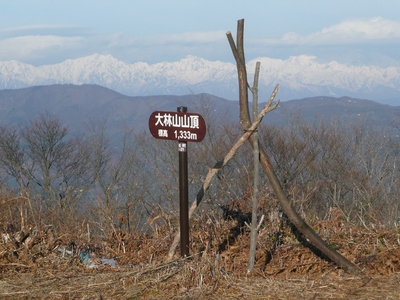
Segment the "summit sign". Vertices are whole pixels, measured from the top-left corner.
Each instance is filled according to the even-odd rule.
[[[204,139],[206,132],[206,125],[202,116],[196,113],[178,112],[173,112],[155,111],[150,115],[149,122],[149,128],[153,137],[160,139],[183,141],[190,142],[199,142]]]
[[[179,164],[179,188],[180,210],[180,229],[181,251],[182,257],[187,257],[189,254],[189,225],[188,202],[188,167],[187,142],[199,142],[204,139],[206,132],[206,125],[202,116],[195,113],[187,113],[187,107],[182,106],[177,108],[177,112],[156,111],[151,114],[149,120],[149,128],[152,135],[155,139],[174,140],[178,140]]]

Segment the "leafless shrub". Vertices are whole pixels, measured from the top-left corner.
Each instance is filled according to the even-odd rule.
[[[397,166],[399,162],[398,145],[383,132],[375,132],[371,127],[361,122],[345,125],[336,120],[331,123],[318,119],[312,124],[294,118],[291,126],[283,128],[269,127],[264,129],[263,142],[271,155],[276,170],[280,179],[285,185],[286,191],[305,218],[323,218],[332,207],[338,207],[344,214],[348,220],[356,220],[361,224],[365,225],[379,221],[389,227],[394,226],[398,218],[399,206],[396,200],[399,196],[399,172]]]

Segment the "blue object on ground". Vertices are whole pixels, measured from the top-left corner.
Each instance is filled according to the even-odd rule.
[[[92,260],[87,252],[83,251],[82,250],[79,254],[79,258],[82,264],[86,265],[89,268],[98,268],[98,265]]]
[[[81,251],[79,254],[79,258],[82,264],[86,265],[89,268],[98,268],[98,264],[94,261],[86,251]],[[102,264],[108,265],[114,268],[117,264],[117,261],[113,259],[100,258],[95,260]]]

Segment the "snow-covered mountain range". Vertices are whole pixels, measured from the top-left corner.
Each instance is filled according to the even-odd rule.
[[[103,86],[127,95],[182,95],[192,93],[207,93],[228,99],[236,100],[238,95],[236,65],[232,62],[210,61],[194,56],[188,56],[176,62],[164,62],[151,65],[141,62],[131,64],[120,61],[110,55],[94,55],[66,61],[51,65],[35,66],[16,61],[0,61],[0,89],[14,89],[32,86],[56,84],[95,84]],[[355,66],[342,64],[334,61],[324,63],[319,61],[316,57],[303,55],[289,58],[285,60],[263,57],[252,60],[247,63],[249,85],[252,84],[256,61],[261,61],[261,68],[259,80],[260,101],[266,100],[276,84],[280,84],[280,90],[278,96],[282,101],[315,96],[331,96],[335,97],[346,96],[373,100],[382,103],[394,105],[400,105],[400,67]]]

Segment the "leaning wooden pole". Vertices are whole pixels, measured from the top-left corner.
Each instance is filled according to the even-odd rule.
[[[311,228],[300,216],[287,198],[279,182],[268,157],[262,146],[259,144],[260,157],[260,161],[263,168],[267,175],[269,183],[275,192],[282,208],[288,218],[297,229],[316,247],[324,254],[341,268],[343,268],[346,272],[358,275],[362,274],[360,269],[336,251],[330,246],[318,235]],[[248,86],[245,62],[243,40],[244,42],[244,19],[238,20],[237,31],[237,38],[236,45],[230,32],[227,32],[227,37],[234,57],[236,61],[237,67],[239,87],[240,122],[244,130],[248,130],[251,125],[248,103]],[[250,135],[249,139],[251,146],[255,142],[253,135]]]

